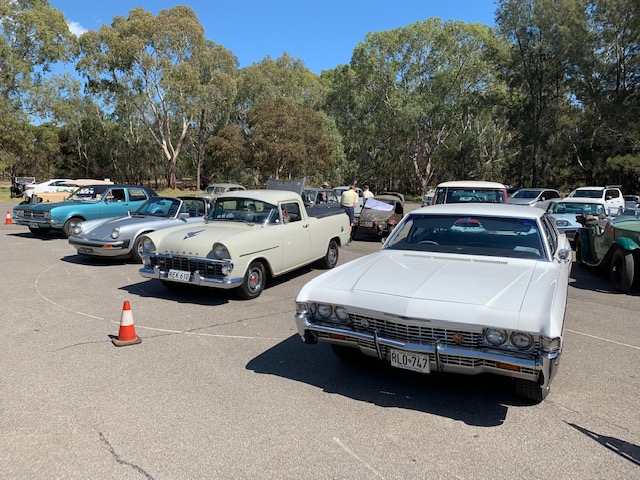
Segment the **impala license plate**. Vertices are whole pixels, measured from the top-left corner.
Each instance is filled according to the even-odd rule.
[[[189,282],[191,274],[189,271],[185,271],[170,269],[167,278],[172,280],[176,280],[185,282]]]
[[[371,227],[373,226],[373,222],[367,221],[363,221],[359,223],[359,226],[366,227]]]
[[[390,351],[391,363],[392,366],[422,373],[430,373],[429,355],[424,355],[407,352],[404,351],[391,349]]]

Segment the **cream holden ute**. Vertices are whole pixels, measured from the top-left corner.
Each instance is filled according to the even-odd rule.
[[[317,261],[324,268],[331,269],[337,264],[340,246],[349,240],[349,217],[341,211],[320,218],[309,216],[298,193],[279,190],[246,190],[222,193],[216,200],[204,224],[165,229],[143,236],[141,241],[143,268],[139,271],[143,277],[158,279],[167,287],[190,284],[222,289],[235,289],[242,299],[258,298],[265,287],[267,275],[275,277]]]
[[[565,235],[558,233],[549,214],[537,208],[499,204],[453,204],[423,207],[408,214],[394,229],[380,251],[350,262],[317,277],[304,286],[296,299],[295,321],[299,335],[306,344],[329,343],[338,357],[347,360],[360,353],[376,357],[392,366],[422,373],[449,372],[469,375],[487,373],[513,377],[517,394],[534,401],[542,401],[548,394],[563,349],[563,330],[571,264],[571,248]]]

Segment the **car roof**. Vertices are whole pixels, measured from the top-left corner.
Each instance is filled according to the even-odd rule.
[[[483,181],[476,181],[472,180],[466,181],[449,181],[440,183],[436,188],[454,187],[479,188],[488,188],[505,189],[506,187],[502,184],[497,182]]]
[[[547,188],[533,187],[531,188],[522,188],[516,191],[534,191],[538,192],[545,191],[558,191],[552,188]]]
[[[295,192],[284,190],[263,190],[242,190],[222,193],[217,199],[232,198],[236,197],[239,198],[250,198],[263,201],[268,203],[275,204],[288,201],[301,201],[301,197]]]
[[[603,199],[599,198],[581,197],[567,197],[560,199],[554,199],[555,203],[590,203],[597,204],[606,205],[606,203]]]
[[[505,217],[513,218],[534,219],[542,217],[546,213],[542,209],[535,207],[505,204],[495,203],[451,203],[447,204],[438,204],[419,208],[410,212],[410,214],[423,213],[445,215],[454,215],[467,214],[470,216],[475,215]]]
[[[241,187],[243,190],[245,187],[239,184],[231,183],[212,183],[214,184],[210,184],[205,188],[216,187]]]

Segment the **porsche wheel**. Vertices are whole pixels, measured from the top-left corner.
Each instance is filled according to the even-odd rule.
[[[617,247],[611,260],[610,271],[611,280],[614,290],[623,293],[629,292],[632,286],[634,279],[634,260],[633,253]]]

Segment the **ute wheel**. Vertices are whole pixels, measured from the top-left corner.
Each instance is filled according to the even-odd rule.
[[[335,267],[338,261],[339,255],[339,249],[338,245],[335,240],[330,240],[327,251],[325,255],[319,262],[322,268],[331,269]]]
[[[30,232],[37,236],[42,236],[47,234],[50,230],[50,228],[45,228],[47,227],[42,228],[38,227],[29,227]]]
[[[69,219],[64,223],[62,230],[63,237],[66,238],[70,237],[73,233],[72,234],[72,229],[77,223],[82,221],[82,219],[78,217],[73,217]]]
[[[261,294],[265,286],[266,272],[263,264],[259,261],[254,261],[249,266],[246,272],[241,285],[236,290],[238,295],[241,299],[248,300],[256,298]]]
[[[346,363],[350,363],[362,358],[362,355],[359,349],[346,346],[342,345],[331,344],[332,351],[340,360]]]
[[[518,396],[528,399],[539,403],[545,399],[548,395],[550,391],[550,385],[543,389],[539,383],[535,381],[531,381],[517,378],[515,380],[515,389]]]
[[[611,280],[614,290],[623,293],[629,292],[633,283],[634,277],[634,262],[633,253],[617,247],[611,260],[610,271]]]

